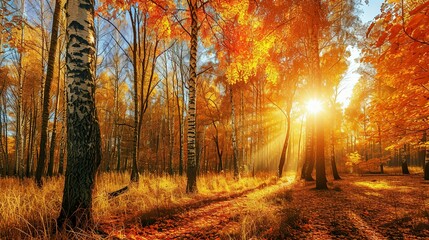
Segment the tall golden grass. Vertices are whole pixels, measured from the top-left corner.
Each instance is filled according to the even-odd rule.
[[[224,194],[234,193],[254,188],[263,183],[268,178],[265,176],[253,177],[244,177],[237,181],[227,174],[202,176],[198,178],[198,193],[190,195],[185,193],[186,185],[186,177],[174,176],[159,177],[155,176],[141,176],[138,184],[130,185],[128,192],[112,199],[108,199],[108,193],[116,190],[129,184],[129,174],[109,173],[104,173],[97,176],[93,197],[93,216],[96,225],[112,222],[121,223],[142,213],[151,211],[161,208],[167,208],[190,203],[197,200]],[[42,189],[38,189],[33,179],[4,178],[0,180],[0,233],[0,239],[31,239],[68,238],[60,233],[55,233],[55,220],[59,213],[61,205],[62,192],[64,181],[64,177],[56,177],[46,180]],[[75,238],[87,239],[96,237],[95,233],[75,233]]]

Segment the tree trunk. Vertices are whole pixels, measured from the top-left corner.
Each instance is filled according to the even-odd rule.
[[[301,155],[302,146],[301,148],[302,137],[303,127],[304,117],[302,117],[300,130],[298,144],[297,160],[296,171],[297,176],[300,168],[301,158],[302,153]],[[301,173],[300,178],[303,179],[303,173],[301,169]],[[302,165],[302,169],[304,169],[303,167]]]
[[[59,101],[60,93],[59,94],[60,86],[60,73],[58,76],[58,80],[56,92],[56,100],[54,114],[54,119],[51,138],[50,144],[49,159],[47,175],[48,177],[52,177],[53,175],[54,159],[56,143],[57,128],[58,110]]]
[[[231,113],[231,125],[232,131],[231,136],[233,152],[233,169],[234,179],[238,180],[240,176],[239,177],[238,157],[237,139],[236,135],[235,112],[235,108],[233,96],[233,92],[232,85],[230,85],[229,88],[230,95]]]
[[[188,85],[189,90],[188,105],[188,127],[187,144],[188,148],[187,171],[187,182],[186,193],[193,193],[198,191],[196,177],[197,179],[197,171],[198,169],[196,155],[196,87],[196,83],[197,75],[196,71],[197,57],[198,35],[198,25],[197,4],[197,0],[188,0],[188,5],[191,19],[190,46],[190,63]]]
[[[114,90],[114,127],[113,131],[114,137],[114,150],[116,158],[116,172],[120,172],[121,167],[120,162],[120,145],[119,128],[118,124],[119,118],[119,81],[120,79],[119,60],[117,56],[120,54],[118,52],[114,53],[117,54],[114,59],[115,69]]]
[[[314,116],[308,116],[307,120],[306,141],[306,157],[303,168],[304,175],[304,179],[307,181],[314,181],[312,174],[314,168],[315,160],[315,150],[314,146],[315,142],[315,135],[314,120]]]
[[[45,167],[46,154],[47,142],[47,130],[49,118],[49,110],[50,94],[51,84],[53,79],[54,71],[54,67],[56,55],[58,36],[59,22],[61,14],[61,0],[56,0],[53,19],[52,24],[52,32],[50,42],[50,47],[49,51],[47,71],[43,95],[42,123],[41,129],[40,150],[39,158],[37,163],[36,176],[36,182],[39,187],[42,187],[43,184],[42,179]]]
[[[183,105],[181,108],[179,101],[179,97],[177,94],[177,102],[178,114],[180,129],[179,128],[180,133],[179,148],[179,155],[180,153],[179,160],[179,175],[183,177],[184,165],[183,167],[184,159],[184,144],[185,140],[184,131],[184,120],[185,122],[184,115],[184,109]],[[185,101],[184,96],[185,98],[184,88],[184,84],[183,77],[182,78],[181,86],[182,100],[183,104]],[[184,75],[182,73],[181,75],[182,77]]]
[[[336,155],[335,148],[335,130],[332,130],[332,134],[331,153],[331,166],[334,179],[335,180],[341,180],[341,176],[340,178],[337,168],[336,161],[335,153]]]
[[[309,29],[310,45],[310,56],[311,66],[310,64],[312,78],[313,82],[313,89],[312,89],[315,93],[315,97],[321,101],[323,100],[323,90],[324,88],[322,80],[320,65],[319,33],[320,29],[321,14],[321,10],[320,8],[321,4],[320,0],[313,0],[311,5],[311,14],[310,19],[311,25]],[[316,169],[316,189],[327,189],[327,184],[325,167],[324,144],[324,114],[319,114],[317,117],[317,121],[314,122],[315,132],[316,149],[315,153]]]
[[[133,17],[132,10],[129,11],[130,18],[132,22],[133,40],[132,58],[133,56],[133,78],[134,76],[133,83],[134,91],[133,95],[134,107],[134,117],[133,140],[132,162],[131,179],[132,182],[139,182],[139,175],[137,165],[137,161],[139,153],[139,149],[138,145],[139,141],[139,115],[138,92],[138,82],[137,47],[138,46],[137,39],[137,35],[136,22],[137,20]]]
[[[220,150],[219,139],[219,135],[217,127],[214,121],[212,121],[212,123],[215,129],[216,134],[213,138],[213,139],[215,143],[217,155],[218,157],[217,172],[220,173],[223,171],[222,160],[222,155],[223,153],[221,149]]]
[[[325,168],[324,144],[324,121],[323,114],[316,123],[316,142],[317,140],[316,149],[316,189],[327,189],[327,182]]]
[[[402,170],[402,174],[410,174],[408,167],[408,163],[410,158],[409,147],[407,150],[407,144],[404,144],[402,151],[401,158],[402,156],[402,161],[401,166]]]
[[[288,146],[290,135],[290,127],[291,122],[290,120],[290,116],[287,116],[287,127],[285,140],[283,146],[282,151],[278,168],[278,177],[281,178],[283,173],[283,169],[286,161],[286,152],[288,148]]]
[[[379,145],[379,151],[380,159],[384,158],[383,157],[382,141],[381,136],[381,129],[379,124],[377,125],[378,129]],[[383,174],[384,172],[384,168],[383,163],[380,163],[380,173]]]
[[[3,121],[5,125],[4,127],[5,149],[5,171],[4,169],[5,175],[11,174],[9,172],[9,162],[8,137],[8,130],[7,132],[8,126],[7,113],[6,109],[7,107],[5,98],[2,99],[3,103],[3,109],[5,109],[2,115],[0,118],[3,117]]]
[[[24,74],[23,70],[22,57],[23,53],[19,53],[19,64],[18,73],[19,83],[18,102],[18,106],[16,116],[16,139],[15,150],[16,154],[15,171],[15,175],[20,176],[18,177],[23,177],[23,173],[20,172],[20,166],[23,160],[22,141],[22,132],[21,128],[22,122],[22,106],[23,84]],[[21,33],[20,46],[24,48],[24,32],[25,26],[23,21],[21,25]],[[24,19],[25,6],[24,2],[25,1],[21,0],[21,15]]]
[[[429,150],[426,145],[427,137],[427,133],[428,132],[424,131],[421,139],[420,144],[418,155],[418,160],[419,164],[423,164],[424,175],[424,179],[427,180],[429,180]]]
[[[67,112],[67,165],[62,205],[60,213],[57,222],[60,229],[64,227],[75,229],[89,229],[93,227],[92,208],[92,193],[97,169],[101,161],[101,143],[100,130],[96,112],[95,97],[95,47],[94,16],[94,2],[89,0],[69,0],[67,4],[67,53],[66,57],[67,71],[67,86],[68,91],[67,98],[68,105]]]
[[[5,173],[6,167],[6,155],[5,148],[3,142],[4,137],[3,136],[4,133],[3,128],[3,99],[2,95],[4,90],[2,88],[0,91],[0,146],[1,154],[0,159],[1,157],[0,166],[0,176],[4,176],[7,174]],[[1,44],[0,46],[0,51],[1,49]],[[1,39],[0,40],[0,45],[1,43]],[[6,140],[7,142],[7,137]],[[1,12],[1,8],[0,10]]]
[[[29,125],[30,125],[29,130],[28,149],[27,153],[27,157],[26,174],[27,178],[30,178],[32,175],[32,171],[34,152],[33,153],[36,131],[36,125],[37,115],[36,110],[37,112],[37,107],[33,105],[33,110],[30,114]],[[36,101],[33,101],[34,105],[36,105]]]
[[[174,116],[174,112],[174,108],[171,109],[173,111],[171,114],[170,112],[170,102],[169,85],[168,72],[167,59],[165,59],[165,64],[166,78],[165,77],[166,85],[165,83],[166,90],[166,95],[167,115],[168,135],[168,151],[169,149],[168,156],[168,173],[171,177],[174,173],[173,166],[174,144],[174,118],[171,116]],[[174,82],[174,79],[171,80]]]

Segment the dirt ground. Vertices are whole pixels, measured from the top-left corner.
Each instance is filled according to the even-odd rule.
[[[363,175],[359,176],[345,175],[341,181],[332,181],[328,182],[329,190],[314,190],[314,182],[299,181],[295,182],[283,180],[276,183],[228,197],[224,196],[177,209],[173,212],[148,221],[148,216],[143,216],[120,223],[112,223],[104,226],[104,230],[109,233],[111,239],[429,239],[429,181],[424,181],[422,175]]]

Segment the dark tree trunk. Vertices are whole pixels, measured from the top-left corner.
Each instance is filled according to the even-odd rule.
[[[335,133],[336,132],[332,131],[332,143],[331,162],[331,166],[334,179],[335,180],[341,180],[341,178],[338,172],[336,164],[335,149]]]
[[[426,149],[425,154],[424,170],[424,180],[429,180],[429,149]]]
[[[281,178],[283,173],[283,169],[286,161],[286,152],[288,148],[288,146],[290,135],[290,118],[291,117],[287,116],[287,127],[285,140],[283,146],[282,151],[278,168],[278,177]]]
[[[56,92],[56,98],[54,114],[54,119],[52,131],[50,147],[49,155],[49,159],[47,175],[48,177],[52,177],[53,175],[55,149],[56,147],[57,126],[58,112],[60,92],[60,74],[58,74],[58,80]]]
[[[30,113],[29,134],[28,145],[27,156],[26,173],[26,177],[29,178],[31,177],[32,173],[33,152],[33,146],[35,133],[36,117],[36,107],[34,107],[34,110]]]
[[[61,0],[56,0],[53,19],[52,24],[52,32],[50,42],[50,47],[49,51],[47,72],[46,77],[43,96],[42,122],[41,130],[40,149],[39,159],[38,159],[35,179],[38,186],[42,187],[43,184],[42,179],[45,167],[46,156],[47,140],[47,130],[49,118],[49,108],[50,94],[51,84],[53,79],[54,73],[54,66],[55,62],[58,37],[59,22],[61,14]]]
[[[314,168],[315,160],[315,147],[314,149],[315,139],[314,116],[308,116],[307,121],[307,128],[306,157],[304,165],[305,174],[304,179],[307,181],[314,181],[312,174]]]
[[[320,118],[316,123],[316,137],[317,141],[316,148],[316,189],[327,189],[327,182],[325,168],[324,144],[324,127],[323,116],[320,116]]]
[[[188,108],[188,139],[187,143],[188,147],[187,179],[186,192],[191,193],[197,192],[197,169],[198,171],[196,148],[196,81],[197,75],[196,71],[197,57],[198,24],[197,5],[197,0],[188,0],[188,6],[190,14],[191,20],[190,45],[190,64],[188,84],[189,89]]]
[[[332,155],[331,158],[331,164],[334,180],[341,180],[341,178],[338,172],[335,159],[335,155]]]
[[[323,91],[324,89],[322,75],[320,65],[319,32],[320,32],[321,10],[320,8],[321,4],[321,0],[312,0],[310,8],[310,20],[311,24],[309,30],[310,45],[310,49],[309,58],[311,62],[311,73],[313,80],[313,91],[315,91],[315,96],[319,101],[323,101],[324,96]],[[317,115],[317,121],[314,122],[315,130],[315,138],[316,143],[315,145],[316,149],[315,153],[316,169],[316,189],[327,189],[327,184],[325,166],[324,145],[324,117],[323,113],[322,114]]]
[[[410,174],[408,167],[408,163],[410,159],[410,157],[409,146],[407,149],[407,144],[404,144],[403,149],[402,163],[401,165],[402,169],[402,173],[408,175],[406,174]]]
[[[134,119],[133,132],[133,141],[132,160],[132,164],[131,175],[130,177],[132,182],[139,182],[139,174],[137,166],[137,161],[139,154],[139,122],[138,87],[138,75],[137,52],[138,42],[137,32],[138,32],[136,24],[137,24],[137,17],[134,15],[138,13],[133,13],[130,8],[129,14],[131,21],[133,36],[132,62],[133,68],[133,86],[134,90],[133,94],[134,108],[134,114],[133,121]]]
[[[67,53],[66,57],[67,69],[67,87],[68,91],[67,98],[68,105],[67,110],[67,166],[61,211],[57,221],[59,228],[63,230],[63,227],[74,229],[89,229],[93,227],[92,208],[92,193],[97,169],[101,161],[101,147],[100,130],[96,112],[95,97],[95,45],[94,41],[95,37],[94,24],[94,2],[86,0],[69,0],[67,4]]]
[[[214,120],[212,123],[215,129],[216,135],[212,137],[215,143],[216,148],[216,152],[218,157],[217,172],[220,173],[223,171],[222,161],[222,157],[223,153],[221,149],[220,148],[219,139],[219,135],[217,127]]]

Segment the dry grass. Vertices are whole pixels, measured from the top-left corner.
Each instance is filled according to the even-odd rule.
[[[243,211],[239,213],[236,220],[238,224],[225,229],[221,234],[221,239],[284,239],[283,231],[285,230],[285,224],[296,224],[291,222],[299,218],[295,212],[282,212],[282,210],[288,207],[292,197],[291,187],[290,183],[293,182],[294,176],[286,178],[279,179],[271,177],[268,181],[271,182],[270,186],[259,191],[251,193],[248,196]]]
[[[190,195],[185,193],[186,178],[177,176],[167,177],[141,176],[139,184],[131,185],[129,191],[109,201],[106,194],[129,184],[129,174],[106,173],[100,174],[97,178],[93,201],[93,211],[96,224],[108,223],[113,221],[119,223],[123,222],[144,212],[160,208],[167,208],[171,206],[178,206],[202,199],[222,194],[234,193],[247,189],[255,188],[267,179],[263,177],[249,178],[243,178],[238,181],[229,176],[223,175],[215,175],[198,177],[198,185],[199,193]],[[55,231],[55,219],[58,215],[60,209],[64,179],[60,177],[47,180],[42,190],[36,187],[33,179],[20,180],[15,178],[6,178],[0,179],[0,226],[0,239],[26,239],[30,238],[41,239],[52,238]],[[95,233],[82,233],[77,232],[72,233],[74,238],[82,239],[95,238]],[[53,237],[66,239],[71,237],[57,234]]]

